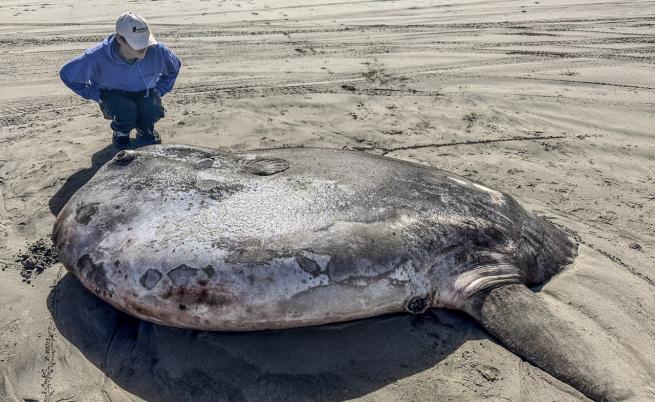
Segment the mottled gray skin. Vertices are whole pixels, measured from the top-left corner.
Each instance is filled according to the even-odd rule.
[[[262,150],[245,154],[226,154],[212,149],[164,144],[118,154],[73,196],[58,216],[53,239],[64,264],[86,287],[117,308],[149,321],[174,326],[211,330],[253,330],[294,327],[355,319],[402,311],[420,313],[431,307],[463,308],[467,299],[481,291],[508,283],[539,284],[556,273],[575,256],[576,245],[561,231],[521,207],[512,197],[486,188],[454,174],[421,165],[352,152],[323,149]]]
[[[444,171],[407,162],[346,151],[322,149],[261,150],[242,154],[227,154],[212,149],[178,145],[160,145],[120,153],[97,172],[96,176],[75,194],[59,214],[52,236],[62,262],[84,285],[102,299],[128,313],[156,323],[195,329],[241,331],[287,328],[349,320],[396,312],[420,313],[431,307],[444,307],[466,311],[512,351],[597,400],[623,400],[634,396],[620,380],[631,374],[608,363],[619,357],[608,349],[596,346],[567,322],[554,315],[528,287],[545,282],[573,260],[578,246],[563,231],[521,207],[512,197]]]

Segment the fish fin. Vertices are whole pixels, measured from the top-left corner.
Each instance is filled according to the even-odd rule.
[[[252,159],[242,159],[237,162],[239,170],[256,175],[265,176],[272,175],[283,171],[289,168],[290,166],[289,162],[280,158],[259,157]]]
[[[587,333],[575,327],[560,314],[554,313],[540,297],[522,284],[510,284],[481,292],[473,296],[467,301],[464,310],[475,319],[494,337],[515,354],[575,388],[593,400],[604,401],[624,400],[636,397],[632,389],[627,388],[627,384],[633,383],[633,379],[641,377],[638,367],[632,364],[615,346],[603,339],[595,339]]]

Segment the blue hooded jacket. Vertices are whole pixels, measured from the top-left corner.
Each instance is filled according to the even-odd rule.
[[[118,53],[118,44],[115,38],[115,34],[111,34],[101,42],[88,49],[81,55],[67,62],[60,70],[60,77],[66,86],[85,99],[100,101],[100,91],[104,89],[111,89],[135,92],[149,89],[154,90],[160,97],[171,91],[179,71],[181,63],[177,56],[161,42],[149,47],[144,58],[131,64],[123,60]]]

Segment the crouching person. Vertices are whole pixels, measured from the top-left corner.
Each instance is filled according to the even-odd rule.
[[[135,128],[137,137],[144,144],[160,143],[161,139],[154,126],[157,121],[164,116],[165,111],[160,98],[172,90],[181,65],[177,56],[165,45],[156,41],[145,19],[136,14],[128,12],[119,16],[116,22],[116,31],[108,36],[101,42],[88,49],[81,55],[67,62],[60,71],[61,80],[73,91],[84,98],[98,102],[105,118],[111,121],[110,126],[113,131],[113,144],[118,148],[123,148],[130,144],[130,132]]]

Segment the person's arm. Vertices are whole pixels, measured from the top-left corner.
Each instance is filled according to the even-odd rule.
[[[182,62],[179,59],[169,48],[162,44],[161,47],[164,59],[164,67],[155,86],[155,90],[160,97],[171,91],[176,80]]]
[[[100,101],[100,92],[98,87],[93,81],[93,64],[90,59],[90,57],[85,53],[67,62],[61,69],[59,74],[64,84],[77,94],[84,98],[98,102]]]

